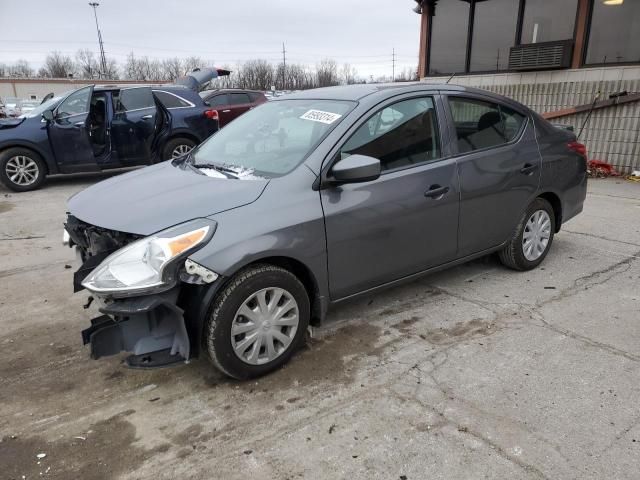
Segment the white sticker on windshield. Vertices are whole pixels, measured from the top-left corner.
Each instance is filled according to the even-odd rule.
[[[299,119],[303,119],[322,123],[327,124],[332,124],[337,120],[343,115],[317,110],[312,109],[303,114]]]

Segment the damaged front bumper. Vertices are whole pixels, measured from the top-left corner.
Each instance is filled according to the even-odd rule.
[[[184,310],[177,306],[178,288],[159,294],[140,297],[115,300],[99,309],[102,315],[91,320],[91,326],[81,332],[84,345],[90,344],[91,358],[96,359],[124,352],[133,352],[126,360],[128,366],[142,368],[159,367],[184,362],[191,358],[191,344],[185,323]]]
[[[186,362],[198,353],[206,308],[219,284],[217,274],[187,258],[182,258],[176,268],[174,286],[168,284],[166,289],[154,292],[145,292],[138,295],[117,297],[106,293],[93,293],[89,303],[84,308],[88,308],[94,297],[100,304],[99,311],[102,315],[92,319],[90,327],[82,331],[83,344],[90,345],[91,358],[96,359],[124,352],[132,353],[125,361],[129,366],[139,368],[153,368]],[[108,255],[139,239],[139,236],[105,229],[87,224],[70,215],[65,226],[64,244],[76,249],[81,265],[74,275],[74,292],[84,289],[82,282]]]

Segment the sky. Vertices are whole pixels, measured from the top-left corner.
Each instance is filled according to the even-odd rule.
[[[321,58],[334,58],[339,64],[350,63],[362,77],[391,75],[393,48],[396,53],[396,73],[408,67],[416,68],[419,43],[419,16],[413,12],[414,2],[410,0],[319,0],[311,1],[269,0],[99,0],[98,17],[107,56],[123,63],[128,53],[155,58],[197,56],[214,61],[216,66],[233,65],[248,59],[262,58],[275,63],[282,60],[282,43],[285,43],[287,62],[315,65]],[[98,53],[97,36],[93,11],[86,0],[0,0],[0,62],[9,64],[18,59],[25,59],[37,70],[49,51],[56,50],[72,55],[80,48],[88,48]]]

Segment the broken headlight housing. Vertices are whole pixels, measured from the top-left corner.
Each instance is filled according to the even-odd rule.
[[[172,287],[176,281],[179,261],[208,242],[215,231],[216,223],[210,220],[198,219],[166,230],[134,242],[118,250],[110,255],[84,279],[81,286],[94,293],[111,296],[125,296],[162,290]]]

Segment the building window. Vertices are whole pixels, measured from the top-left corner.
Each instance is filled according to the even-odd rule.
[[[594,1],[586,60],[586,64],[597,64],[635,62],[640,61],[640,2],[628,0],[618,5],[605,5],[601,0]]]
[[[432,20],[429,65],[429,73],[435,75],[445,73],[457,73],[466,71],[466,58],[469,16],[470,2],[462,0],[441,0],[436,4]]]
[[[522,44],[538,43],[542,42],[572,39],[574,35],[575,20],[578,4],[578,0],[526,0],[523,21],[521,39]]]
[[[498,71],[508,69],[509,50],[514,44],[518,16],[519,2],[511,0],[492,0],[488,1],[475,3],[474,19],[470,65],[470,71]]]

